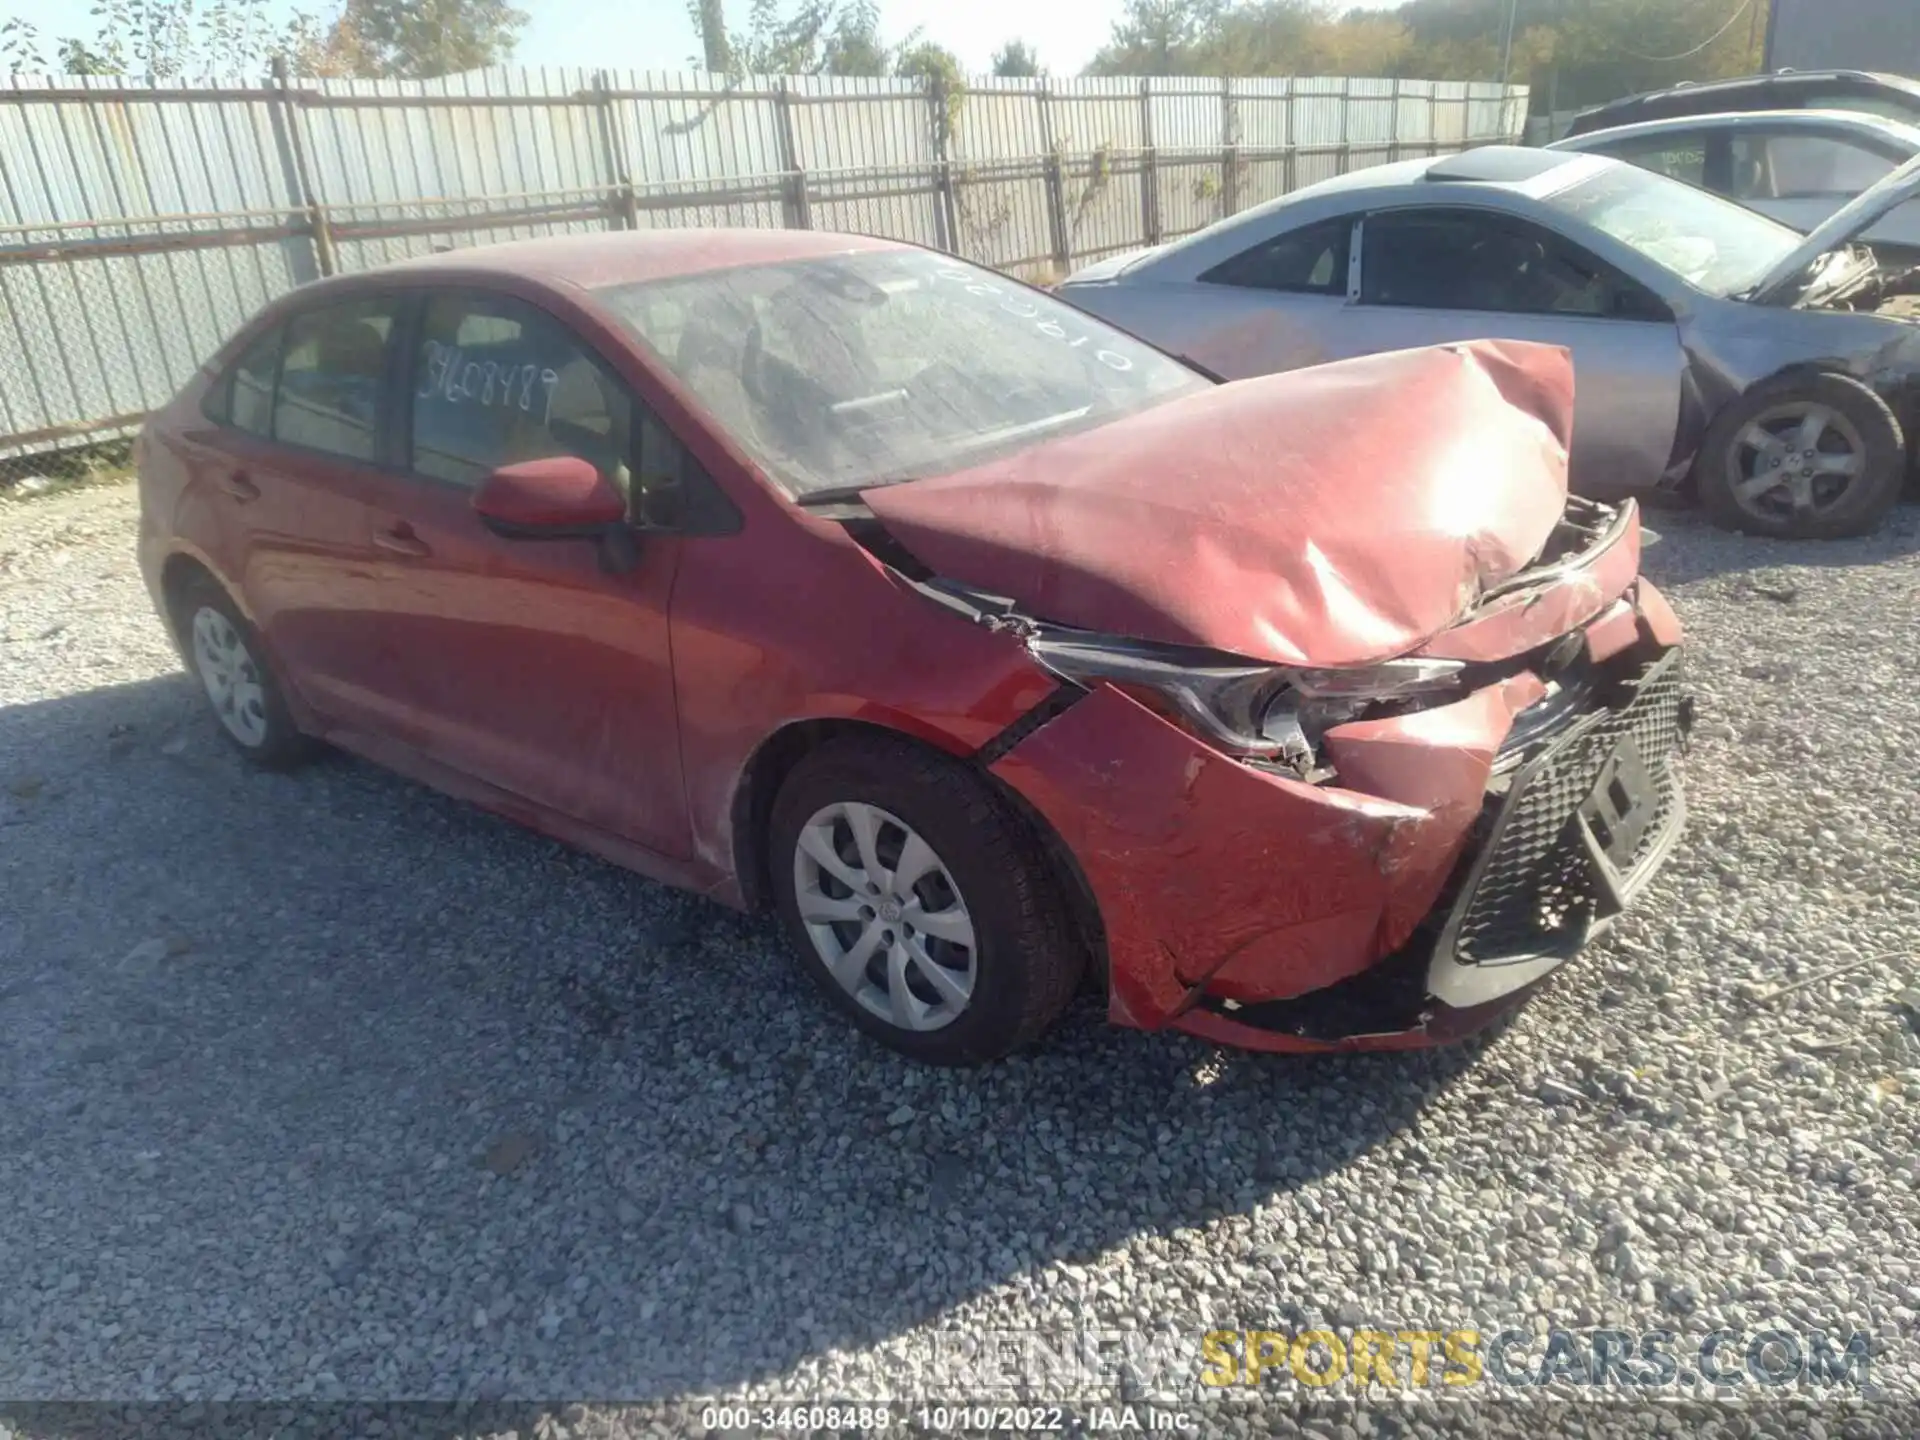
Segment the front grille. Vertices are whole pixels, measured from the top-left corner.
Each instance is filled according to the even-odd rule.
[[[1666,840],[1677,818],[1682,796],[1675,762],[1683,743],[1684,692],[1675,651],[1631,682],[1618,708],[1602,710],[1558,740],[1513,777],[1510,791],[1490,801],[1483,855],[1471,872],[1450,933],[1455,958],[1464,965],[1567,952],[1581,944],[1601,895],[1575,813],[1598,782],[1609,755],[1624,737],[1633,738],[1659,795],[1656,811],[1624,873],[1633,878]]]

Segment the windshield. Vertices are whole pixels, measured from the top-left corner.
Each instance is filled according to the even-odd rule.
[[[1732,202],[1657,174],[1621,164],[1545,198],[1548,204],[1626,244],[1704,292],[1725,298],[1750,289],[1803,240],[1798,232]]]
[[[1090,428],[1209,384],[1192,370],[1063,303],[948,256],[891,249],[768,266],[744,267],[601,289],[596,297],[620,315],[738,442],[796,498],[958,470],[1055,436]]]

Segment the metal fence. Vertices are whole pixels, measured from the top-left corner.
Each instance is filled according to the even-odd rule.
[[[720,225],[809,227],[876,233],[930,244],[1028,278],[1061,273],[1090,258],[1187,234],[1233,212],[1347,169],[1519,136],[1527,107],[1525,87],[1351,78],[974,80],[951,92],[905,80],[752,77],[505,68],[426,82],[274,79],[248,88],[156,87],[97,77],[14,78],[0,93],[0,484],[56,462],[63,452],[128,432],[264,301],[310,279],[454,246],[582,230]]]

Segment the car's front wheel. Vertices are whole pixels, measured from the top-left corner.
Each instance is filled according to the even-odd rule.
[[[1694,466],[1698,497],[1710,517],[1724,527],[1783,538],[1837,538],[1868,533],[1876,529],[1902,492],[1907,450],[1899,424],[1886,404],[1872,389],[1845,375],[1821,373],[1780,379],[1754,388],[1728,405],[1709,428]]]
[[[802,963],[830,997],[868,1033],[912,1058],[943,1064],[973,1064],[995,1059],[1033,1040],[1052,1023],[1073,995],[1085,964],[1046,854],[1025,823],[988,785],[957,762],[902,740],[876,737],[833,740],[804,757],[789,775],[775,800],[769,834],[771,876],[779,909]]]

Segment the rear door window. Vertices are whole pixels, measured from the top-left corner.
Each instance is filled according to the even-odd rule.
[[[272,436],[283,444],[368,463],[377,459],[388,370],[388,342],[392,334],[395,302],[385,296],[315,308],[288,320],[272,412]],[[236,374],[235,411],[240,405],[239,378]]]
[[[223,400],[224,408],[216,417],[237,430],[264,438],[272,434],[273,401],[283,330],[276,327],[250,345],[229,375]]]

